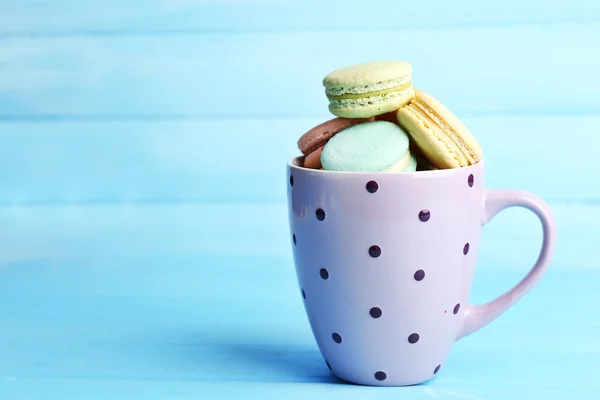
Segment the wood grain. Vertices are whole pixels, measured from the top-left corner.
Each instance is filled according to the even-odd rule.
[[[600,34],[600,3],[592,0],[545,0],[486,2],[472,0],[401,2],[306,1],[186,0],[77,1],[5,0],[0,3],[0,398],[4,400],[257,399],[432,399],[451,400],[600,398],[600,352],[597,289],[599,285],[600,192],[597,157],[600,96],[598,41]],[[516,306],[484,330],[458,342],[436,379],[425,385],[383,390],[344,384],[329,373],[312,337],[295,277],[287,219],[285,161],[298,154],[295,141],[305,131],[330,117],[320,79],[333,69],[358,62],[391,58],[408,59],[414,66],[414,84],[447,104],[475,134],[484,149],[488,187],[528,189],[548,201],[557,221],[558,243],[554,260],[540,284]],[[506,210],[483,229],[472,302],[482,304],[515,284],[535,261],[542,237],[537,218],[523,209]]]
[[[548,398],[566,393],[595,394],[600,389],[594,377],[599,373],[600,349],[597,339],[600,328],[597,318],[591,317],[597,304],[598,261],[594,251],[600,227],[597,208],[554,207],[562,240],[555,260],[538,286],[509,312],[481,331],[458,342],[438,378],[427,385],[378,391],[342,384],[329,374],[312,337],[295,277],[284,205],[97,207],[1,207],[0,299],[5,306],[0,310],[0,377],[0,391],[8,398],[38,398],[48,388],[58,388],[61,396],[94,399],[148,393],[147,399],[200,396],[203,390],[221,399],[246,393],[277,399],[279,394],[299,397],[296,392],[362,398],[367,392],[448,399],[463,396],[524,399],[526,393],[553,393]],[[527,272],[540,236],[524,216],[507,212],[485,230],[493,236],[484,236],[471,301],[484,302],[517,282]]]
[[[523,115],[583,115],[599,113],[600,80],[596,79],[600,64],[600,56],[591,51],[600,35],[600,23],[497,28],[389,31],[308,32],[204,33],[149,37],[119,37],[13,38],[0,41],[0,120],[97,119],[135,118],[140,119],[205,117],[216,118],[327,116],[328,111],[321,80],[331,70],[355,63],[379,59],[398,58],[410,61],[414,68],[414,85],[431,93],[461,116],[518,114]]]
[[[315,118],[289,119],[200,119],[179,121],[72,121],[0,123],[0,179],[3,189],[0,200],[3,204],[168,202],[276,202],[285,200],[285,163],[292,157],[300,155],[295,143],[300,135],[325,119]],[[471,129],[482,145],[486,162],[486,185],[497,188],[517,188],[531,191],[551,202],[596,204],[600,199],[600,187],[594,183],[597,179],[596,146],[599,137],[593,133],[600,122],[599,117],[522,117],[465,118],[464,122]]]
[[[110,257],[124,259],[131,257],[153,257],[166,260],[181,257],[197,257],[197,268],[206,270],[229,265],[223,261],[215,262],[212,257],[232,257],[236,260],[227,268],[246,268],[243,257],[266,257],[274,268],[290,268],[292,264],[291,251],[291,236],[288,225],[287,207],[285,203],[217,203],[210,204],[101,205],[83,206],[58,204],[53,206],[20,206],[0,207],[2,222],[0,237],[3,249],[0,255],[0,266],[25,265],[42,261],[57,266],[65,260],[83,260],[82,274],[87,274],[86,269],[94,267],[96,258]],[[541,227],[534,215],[526,210],[517,208],[504,211],[483,228],[478,270],[487,271],[515,271],[522,274],[533,265],[541,244]],[[552,269],[596,270],[600,264],[600,256],[595,250],[600,232],[600,208],[593,206],[579,206],[550,204],[557,223],[559,240]],[[123,261],[103,268],[112,268],[116,274],[120,268],[143,268],[143,263],[135,266]],[[31,279],[37,294],[45,293],[46,280]],[[3,293],[13,293],[15,289],[6,286]],[[35,277],[36,273],[34,269],[29,272]],[[127,286],[117,286],[126,291]],[[88,284],[94,285],[93,278]]]
[[[0,34],[7,36],[29,36],[92,35],[165,34],[195,31],[217,32],[343,30],[386,30],[431,29],[463,27],[510,27],[526,25],[600,22],[600,6],[594,0],[558,0],[550,3],[542,0],[489,2],[484,3],[473,0],[456,0],[451,3],[429,0],[397,3],[380,0],[370,1],[367,10],[364,3],[347,1],[333,1],[325,2],[313,0],[296,3],[291,3],[281,0],[130,0],[126,2],[118,0],[106,0],[101,3],[91,0],[82,0],[75,2],[65,0],[55,1],[7,0],[0,5]]]

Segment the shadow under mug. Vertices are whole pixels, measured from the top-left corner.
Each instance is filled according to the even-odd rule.
[[[547,205],[538,197],[523,191],[488,189],[484,187],[484,160],[472,166],[454,169],[400,173],[337,172],[302,168],[298,157],[287,164],[289,223],[296,273],[308,320],[320,351],[332,372],[341,379],[363,385],[397,386],[421,383],[431,379],[439,372],[454,342],[484,326],[508,309],[533,287],[545,271],[553,254],[556,238],[553,218]],[[543,241],[537,262],[527,275],[514,287],[500,297],[483,305],[468,305],[479,245],[481,228],[501,210],[514,206],[528,208],[540,219],[543,230]]]

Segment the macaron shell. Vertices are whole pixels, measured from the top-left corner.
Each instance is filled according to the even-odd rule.
[[[304,161],[304,165],[303,165],[305,168],[318,169],[322,168],[321,160],[320,159],[322,151],[324,147],[325,146],[321,146],[316,149],[309,154],[305,156]]]
[[[398,125],[397,112],[396,114],[397,109],[394,109],[393,111],[379,115],[375,116],[375,120],[380,121],[386,121],[391,122]]]
[[[426,157],[421,155],[422,156],[415,156],[416,162],[416,170],[419,171],[438,170],[438,168],[431,163]]]
[[[480,145],[474,136],[458,117],[441,102],[429,94],[416,88],[415,93],[420,99],[426,103],[444,120],[459,134],[462,139],[468,145],[478,161],[483,157],[483,152]]]
[[[395,124],[385,121],[374,121],[356,125],[342,131],[328,141],[321,154],[321,162],[325,170],[344,171],[359,171],[372,172],[385,171],[400,161],[409,149],[409,139],[405,132]]]
[[[404,157],[395,165],[386,171],[391,173],[408,172],[416,172],[417,163],[415,157],[408,150]]]
[[[300,137],[297,143],[299,150],[305,155],[317,149],[316,148],[324,146],[329,139],[342,130],[354,125],[364,122],[373,120],[373,118],[353,118],[349,119],[347,118],[333,118],[314,127]]]
[[[402,115],[400,110],[398,116],[400,123],[410,134],[414,141],[423,151],[428,159],[432,164],[441,168],[457,168],[461,166],[456,157],[456,149],[452,150],[447,147],[445,143],[437,139],[435,135],[418,119],[411,115]]]
[[[411,102],[398,110],[397,115],[399,124],[408,131],[417,145],[434,166],[441,168],[456,168],[473,164],[479,161],[482,156],[481,148],[471,133],[453,113],[433,97],[422,91],[416,90],[416,98]],[[436,121],[440,119],[451,128],[453,135],[458,136],[453,139]]]
[[[400,60],[381,60],[353,65],[337,69],[328,74],[323,80],[323,86],[327,87],[342,86],[355,86],[397,79],[412,73],[412,67],[410,63]]]
[[[360,103],[364,103],[364,99],[368,99],[368,92],[363,99],[358,99],[353,102],[354,104],[347,108],[333,108],[329,105],[329,111],[334,115],[345,118],[366,118],[385,114],[394,111],[410,102],[414,98],[415,94],[414,89],[411,87],[396,97],[391,98],[387,98],[383,100],[374,102],[370,105],[363,105]]]
[[[348,118],[363,118],[375,116],[391,112],[409,102],[415,96],[411,79],[412,67],[408,62],[400,60],[383,60],[353,65],[335,70],[327,75],[323,80],[323,85],[329,101],[329,109],[331,113],[339,117]]]
[[[417,162],[415,157],[411,154],[409,162],[405,169],[404,168],[403,172],[415,172],[417,167]]]
[[[406,170],[405,169],[409,168],[411,160],[411,156],[410,151],[407,150],[404,156],[394,165],[385,171],[388,172],[403,172]]]
[[[416,163],[416,170],[419,171],[434,170],[439,169],[433,165],[429,159],[425,156],[420,148],[415,144],[413,139],[411,142],[410,149],[411,154],[414,156]]]

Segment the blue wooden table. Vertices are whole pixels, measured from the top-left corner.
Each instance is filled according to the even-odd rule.
[[[600,5],[592,0],[505,2],[493,5],[467,0],[387,5],[382,1],[370,1],[374,18],[364,18],[365,3],[287,5],[282,2],[141,1],[42,1],[0,0],[0,400],[208,399],[512,399],[592,399],[600,397],[600,252],[600,194],[598,156],[600,112],[600,57],[595,50],[600,33]],[[532,190],[550,204],[558,225],[558,245],[553,262],[538,286],[511,310],[484,329],[457,343],[441,374],[427,384],[402,388],[369,388],[342,383],[330,374],[312,337],[296,283],[287,223],[285,161],[298,153],[295,142],[300,134],[329,117],[320,79],[335,67],[382,58],[401,58],[413,63],[415,85],[436,95],[463,119],[480,141],[485,153],[488,187]],[[541,229],[533,214],[511,208],[484,229],[472,300],[475,304],[491,299],[517,282],[534,263],[541,241]]]

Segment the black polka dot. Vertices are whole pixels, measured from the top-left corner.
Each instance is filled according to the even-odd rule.
[[[329,278],[329,274],[327,270],[325,268],[321,268],[323,269],[320,269],[320,274],[321,278],[325,280]]]
[[[420,221],[425,222],[427,222],[430,218],[430,214],[429,210],[424,209],[419,213],[419,217]]]
[[[454,308],[453,311],[454,314],[456,315],[459,311],[460,307],[460,303],[457,303]]]
[[[316,216],[319,221],[323,221],[324,220],[326,215],[324,210],[320,208],[316,210]]]
[[[306,297],[304,289],[301,289],[302,296],[305,300],[306,298]]]
[[[290,175],[290,179],[289,183],[290,181],[290,185],[292,188],[294,184],[294,180],[293,175]]]
[[[369,248],[369,253],[371,257],[376,258],[380,256],[381,254],[381,248],[379,247],[380,246],[374,245]]]
[[[342,337],[337,333],[333,333],[332,336],[332,340],[333,338],[334,342],[338,343],[338,344],[342,342]]]
[[[420,337],[419,338],[419,334],[415,333],[412,333],[408,338],[409,343],[413,344],[418,342]]]
[[[421,281],[423,280],[425,276],[425,272],[423,270],[419,270],[414,273],[414,279],[417,281]]]
[[[470,174],[468,178],[468,183],[469,187],[473,187],[474,182],[474,178],[473,174]]]
[[[377,192],[378,188],[378,183],[375,181],[369,181],[366,186],[366,188],[369,193],[373,193]]]
[[[370,309],[370,315],[374,318],[380,318],[382,315],[382,311],[381,309],[377,307],[374,307]]]
[[[382,371],[379,371],[375,373],[375,378],[379,381],[384,381],[387,377],[386,373]]]
[[[294,233],[293,236],[293,243],[295,246],[297,242],[296,238],[296,236]]]
[[[463,254],[466,255],[468,254],[470,247],[469,243],[466,243],[463,248]]]
[[[434,370],[434,374],[437,374],[439,371],[441,367],[441,365],[438,365]]]
[[[326,364],[329,370],[333,370],[332,369],[328,361],[326,361]]]

